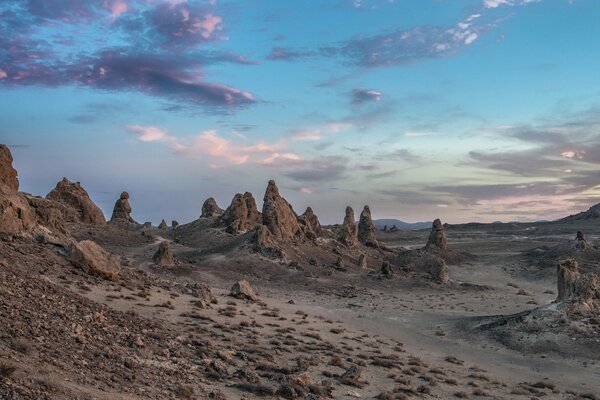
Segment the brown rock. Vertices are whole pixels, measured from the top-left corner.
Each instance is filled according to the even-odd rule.
[[[344,244],[349,247],[353,247],[357,246],[358,242],[358,228],[355,221],[354,210],[349,206],[347,206],[345,212],[345,217],[342,225],[339,236],[339,240]]]
[[[263,225],[267,226],[274,238],[281,240],[288,240],[298,236],[302,232],[297,220],[297,216],[292,207],[279,193],[279,192],[274,180],[270,180],[267,187],[263,201],[263,208],[262,217]]]
[[[5,144],[0,144],[0,184],[6,185],[11,190],[18,191],[19,187],[19,182],[17,176],[17,171],[13,167],[13,158],[10,150]]]
[[[4,184],[0,184],[0,232],[11,234],[17,234],[31,230],[36,224],[36,218],[25,196],[17,192],[12,188]]]
[[[257,207],[256,202],[251,192],[244,192],[243,198],[246,204],[247,214],[247,220],[250,227],[261,223],[262,217]]]
[[[374,247],[378,247],[378,243],[375,235],[376,229],[371,217],[370,209],[368,205],[365,205],[363,210],[361,213],[358,226],[358,238],[360,242],[367,246]]]
[[[368,269],[368,265],[367,258],[365,254],[360,254],[358,261],[358,266],[363,269]]]
[[[86,240],[79,242],[73,241],[69,247],[68,252],[68,260],[74,265],[89,274],[96,275],[106,279],[116,280],[120,272],[120,265],[118,259],[114,256],[106,251],[93,241]]]
[[[175,265],[176,263],[175,257],[172,253],[169,243],[163,240],[160,244],[158,249],[153,257],[153,262],[158,265],[165,266],[171,265]]]
[[[236,234],[246,232],[249,228],[250,224],[248,222],[248,212],[246,202],[242,194],[238,193],[234,197],[229,207],[225,211],[220,218],[220,222],[225,225],[225,229],[227,233]]]
[[[445,283],[449,281],[448,270],[446,263],[443,259],[439,257],[435,257],[428,263],[427,268],[428,266],[430,276],[433,281],[437,283]]]
[[[59,202],[67,206],[68,214],[64,215],[66,222],[80,222],[88,224],[102,224],[106,222],[103,212],[93,203],[88,194],[79,182],[74,183],[69,181],[67,178],[63,178],[57,185],[46,197],[47,199]]]
[[[580,250],[584,250],[590,247],[589,243],[585,240],[584,234],[580,231],[578,231],[576,235],[576,241],[575,245],[576,249]]]
[[[163,230],[167,230],[168,228],[168,226],[165,220],[163,219],[160,224],[159,223],[158,229]]]
[[[178,221],[174,220],[172,220],[171,227],[174,228],[178,227],[180,225]]]
[[[248,300],[253,302],[258,300],[257,296],[250,285],[248,281],[242,280],[235,283],[232,287],[230,291],[230,296],[240,299]]]
[[[380,273],[386,276],[391,276],[395,274],[391,265],[388,261],[384,261],[382,264]]]
[[[557,269],[558,279],[557,285],[558,287],[558,293],[557,302],[564,301],[571,299],[574,295],[575,283],[581,276],[579,271],[578,264],[575,260],[567,260],[559,264]]]
[[[432,225],[432,229],[429,236],[428,241],[425,248],[437,248],[445,251],[448,247],[447,237],[443,226],[440,219],[436,219]]]
[[[211,198],[206,199],[202,206],[202,211],[201,218],[206,218],[219,216],[223,214],[224,210],[221,209],[216,202],[216,201],[213,197],[209,197]]]
[[[37,222],[41,225],[56,233],[66,234],[67,230],[64,223],[64,214],[69,212],[63,204],[39,197],[27,197],[27,199],[32,211],[35,215]]]
[[[135,223],[134,219],[130,216],[132,209],[129,202],[129,196],[128,192],[122,192],[119,199],[116,201],[111,219],[112,222],[116,222]]]
[[[304,233],[310,238],[314,238],[318,236],[321,230],[321,225],[318,218],[314,213],[311,207],[307,207],[306,211],[302,215],[298,217],[298,222],[303,229]]]

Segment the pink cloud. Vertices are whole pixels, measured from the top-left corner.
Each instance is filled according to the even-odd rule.
[[[205,16],[204,15],[204,19],[195,23],[194,23],[193,27],[200,29],[201,36],[206,39],[210,38],[215,30],[222,30],[221,24],[223,20],[221,17],[209,14]]]
[[[149,142],[166,141],[171,137],[167,133],[163,131],[158,127],[150,126],[145,127],[137,125],[128,125],[126,128],[131,132],[137,135],[139,140],[143,142]]]
[[[3,79],[7,77],[8,76],[6,72],[5,71],[0,69],[0,79]]]

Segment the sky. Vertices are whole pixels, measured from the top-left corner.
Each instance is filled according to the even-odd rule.
[[[135,219],[157,223],[162,219],[189,222],[199,217],[203,201],[211,195],[225,209],[236,192],[253,192],[260,206],[268,179],[275,179],[282,194],[300,214],[310,205],[323,223],[341,223],[346,205],[352,205],[357,213],[368,203],[374,218],[396,218],[410,222],[442,219],[445,223],[550,220],[586,209],[600,200],[600,1],[594,0],[116,0],[4,0],[0,2],[0,142],[11,146],[23,191],[45,196],[63,176],[80,181],[108,217],[121,191],[129,191]]]

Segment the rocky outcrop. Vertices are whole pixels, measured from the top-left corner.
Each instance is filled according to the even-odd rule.
[[[67,230],[64,221],[64,215],[68,214],[69,210],[63,204],[39,197],[27,196],[27,200],[37,223],[51,230],[53,233],[66,234]]]
[[[116,201],[111,218],[111,222],[135,223],[135,220],[131,216],[132,209],[129,202],[129,196],[128,192],[122,192],[119,199]]]
[[[311,207],[307,207],[306,211],[298,217],[298,222],[306,236],[310,238],[316,238],[319,234],[321,230],[321,225],[318,218],[314,213]]]
[[[342,243],[348,247],[353,247],[357,246],[358,242],[358,228],[356,224],[355,219],[354,211],[351,206],[347,206],[345,212],[345,217],[339,233],[339,239]]]
[[[79,222],[87,224],[102,224],[106,222],[103,212],[93,203],[88,194],[79,182],[73,183],[64,177],[57,185],[45,198],[64,204],[66,207],[67,213],[63,216],[67,222]]]
[[[158,249],[153,257],[153,262],[158,265],[165,266],[176,265],[176,260],[171,250],[169,243],[163,240],[160,244]]]
[[[218,205],[216,201],[213,197],[209,197],[211,198],[206,199],[202,206],[202,211],[201,218],[205,218],[216,217],[222,215],[224,211]]]
[[[120,273],[120,265],[118,259],[114,256],[106,251],[96,243],[92,241],[87,240],[78,242],[73,241],[69,247],[67,255],[68,259],[71,263],[85,272],[92,275],[96,275],[106,279],[116,280]]]
[[[600,280],[595,273],[588,273],[584,274],[579,271],[578,263],[574,260],[570,259],[558,264],[557,273],[558,271],[558,294],[556,302],[568,302],[586,306],[589,309],[596,309],[600,308]]]
[[[395,274],[391,265],[388,261],[384,261],[382,264],[380,271],[382,275],[387,276],[392,276]]]
[[[241,233],[247,231],[250,225],[247,217],[248,215],[247,206],[242,194],[238,193],[234,197],[229,207],[225,211],[220,218],[220,221],[225,227],[226,232],[233,234]]]
[[[258,210],[255,199],[254,200],[253,194],[249,192],[245,192],[243,195],[243,198],[246,204],[247,214],[247,220],[250,227],[261,223],[262,219],[261,213]]]
[[[362,269],[368,269],[368,265],[367,258],[365,254],[360,254],[358,261],[358,266]]]
[[[174,220],[172,220],[171,225],[172,228],[175,228],[179,226],[180,225],[178,221]]]
[[[230,296],[240,299],[251,301],[257,301],[258,297],[247,280],[242,280],[235,283],[232,287],[230,291]]]
[[[358,226],[358,238],[360,242],[367,246],[374,247],[378,247],[378,243],[375,234],[376,228],[372,220],[370,209],[368,205],[365,205],[363,210],[361,213]]]
[[[0,232],[10,234],[17,234],[31,230],[36,224],[36,218],[29,205],[26,197],[7,185],[0,183]]]
[[[13,158],[10,150],[5,144],[0,144],[0,184],[6,185],[10,190],[18,191],[19,187],[19,182],[17,176],[17,171],[13,167]]]
[[[427,263],[427,266],[431,280],[437,283],[445,283],[449,281],[448,268],[443,258],[436,257]]]
[[[571,222],[585,220],[591,220],[600,219],[600,203],[595,205],[594,205],[587,210],[574,215],[571,215],[562,219],[558,220],[558,222]]]
[[[263,203],[262,222],[269,230],[275,239],[280,240],[288,240],[299,236],[301,232],[301,228],[297,220],[297,216],[292,207],[279,193],[278,189],[274,181],[270,179],[264,196]]]
[[[448,249],[448,245],[447,238],[445,231],[440,219],[437,219],[433,222],[431,231],[425,248],[434,248],[442,250]]]
[[[158,229],[163,230],[168,230],[168,226],[165,220],[163,218],[160,224],[159,223]]]
[[[580,231],[578,231],[576,235],[575,242],[576,240],[575,247],[576,249],[580,250],[584,250],[590,247],[589,243],[585,240],[584,234]]]

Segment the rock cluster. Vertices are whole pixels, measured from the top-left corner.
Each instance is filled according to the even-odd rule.
[[[225,211],[220,218],[220,220],[225,226],[227,232],[233,234],[243,233],[249,229],[250,225],[247,217],[248,213],[247,206],[242,194],[238,192],[234,197],[229,207]]]
[[[135,220],[131,216],[132,209],[129,202],[129,196],[128,192],[122,192],[119,199],[117,200],[113,209],[113,213],[111,219],[112,222],[116,222],[135,223]]]
[[[79,222],[87,224],[102,224],[106,222],[103,212],[92,201],[86,191],[79,182],[73,183],[64,177],[46,197],[48,200],[52,200],[64,204],[68,211],[64,217],[67,222]]]
[[[443,225],[440,220],[441,219],[437,219],[433,222],[431,231],[425,248],[436,248],[442,250],[448,249],[448,243],[446,234]]]
[[[339,233],[339,239],[342,243],[348,247],[353,247],[357,246],[358,242],[358,228],[356,224],[355,219],[354,211],[351,206],[347,206],[345,212],[345,217]]]
[[[213,197],[209,197],[211,198],[206,199],[202,206],[202,211],[201,218],[217,217],[223,214],[224,210],[221,209],[218,205],[216,201]]]
[[[262,219],[261,213],[259,212],[256,204],[256,200],[254,199],[253,194],[249,192],[245,192],[243,195],[243,198],[246,204],[247,214],[247,219],[249,226],[253,226],[261,223]]]
[[[267,187],[264,197],[263,202],[262,223],[267,227],[275,239],[280,240],[288,240],[299,236],[301,229],[298,222],[298,218],[291,205],[280,195],[277,187],[275,181],[270,180]]]
[[[121,269],[118,259],[114,256],[106,251],[95,242],[89,240],[85,240],[80,242],[72,242],[68,249],[68,260],[74,265],[89,274],[96,275],[106,279],[115,280],[118,278]]]
[[[367,246],[374,247],[378,247],[378,243],[375,234],[376,228],[372,220],[370,209],[368,205],[365,205],[363,210],[361,213],[358,226],[358,238],[360,242]]]
[[[153,257],[153,262],[158,265],[165,266],[175,265],[176,261],[174,256],[171,250],[169,243],[163,240],[160,244],[158,249]]]
[[[558,264],[557,272],[558,274],[558,280],[557,284],[558,288],[557,302],[569,302],[583,304],[591,308],[597,308],[600,297],[600,280],[595,273],[582,274],[579,269],[578,264],[575,260],[570,259]]]

